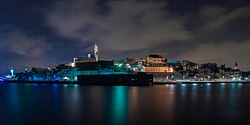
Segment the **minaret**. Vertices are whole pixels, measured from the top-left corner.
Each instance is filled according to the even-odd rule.
[[[234,68],[236,71],[238,68],[238,63],[236,61]]]
[[[95,44],[94,49],[94,57],[96,60],[97,63],[99,59],[99,53],[97,44]]]

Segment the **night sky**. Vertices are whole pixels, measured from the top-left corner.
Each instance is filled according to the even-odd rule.
[[[237,61],[241,69],[246,70],[250,70],[250,4],[249,0],[168,0],[164,1],[158,0],[130,0],[115,0],[117,1],[109,0],[0,0],[0,52],[1,54],[0,59],[1,63],[0,68],[0,73],[5,73],[11,66],[18,70],[26,66],[39,66],[44,67],[71,62],[73,57],[84,56],[91,52],[95,43],[99,45],[101,59],[112,59],[130,57],[144,57],[151,53],[164,55],[169,59],[184,59],[200,63],[212,62],[232,66]]]

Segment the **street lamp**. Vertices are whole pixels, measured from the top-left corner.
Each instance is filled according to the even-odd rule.
[[[25,72],[26,74],[28,70],[28,68],[27,67],[24,68]]]

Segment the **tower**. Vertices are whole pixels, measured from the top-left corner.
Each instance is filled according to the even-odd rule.
[[[99,59],[99,53],[97,44],[95,44],[94,49],[94,57],[96,60],[97,63]]]
[[[236,71],[238,68],[238,63],[236,61],[234,68]]]

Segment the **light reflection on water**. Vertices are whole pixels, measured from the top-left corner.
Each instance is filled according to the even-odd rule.
[[[111,117],[112,124],[117,124],[115,125],[121,124],[125,124],[125,123],[127,120],[128,115],[127,112],[128,108],[127,103],[128,105],[127,95],[128,97],[127,92],[127,87],[123,86],[117,86],[113,87],[113,93],[111,109],[112,115],[114,117]]]
[[[223,83],[215,84],[211,83],[199,84],[196,83],[192,84],[163,85],[147,87],[107,86],[109,87],[95,86],[81,86],[74,84],[64,84],[60,85],[54,84],[0,84],[0,119],[0,125],[21,123],[32,124],[106,124],[110,125],[135,124],[175,124],[180,125],[189,123],[196,124],[240,124],[246,121],[249,116],[250,94],[250,86],[240,83]]]

